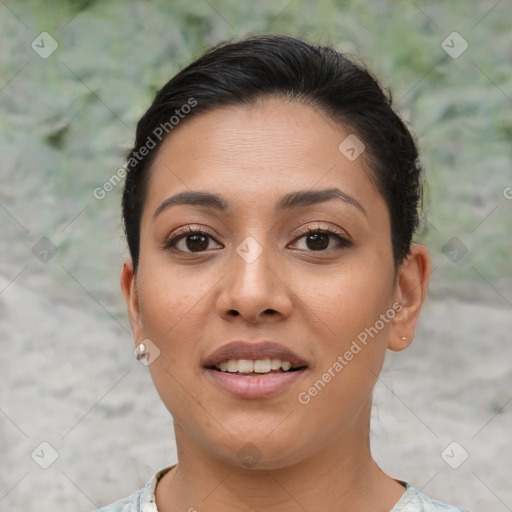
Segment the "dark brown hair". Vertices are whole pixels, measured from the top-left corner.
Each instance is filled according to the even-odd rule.
[[[409,252],[412,238],[419,224],[419,207],[422,199],[421,172],[417,149],[413,136],[392,107],[391,95],[381,87],[375,77],[362,65],[331,48],[308,43],[299,39],[280,35],[268,35],[247,38],[237,42],[220,44],[207,52],[168,81],[156,95],[152,104],[137,124],[135,145],[128,155],[127,173],[122,201],[122,209],[128,246],[136,272],[139,256],[141,219],[151,164],[163,140],[172,134],[173,127],[203,112],[225,105],[250,104],[262,98],[272,96],[283,97],[309,104],[356,135],[365,144],[365,158],[370,176],[385,200],[390,213],[393,254],[396,267]]]

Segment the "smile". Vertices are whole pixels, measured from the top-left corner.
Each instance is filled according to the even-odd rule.
[[[284,361],[274,358],[273,359],[267,358],[265,359],[252,360],[246,359],[232,359],[222,362],[218,365],[215,366],[215,369],[234,374],[245,374],[254,375],[280,372],[296,371],[302,368],[301,366],[292,367],[292,363],[288,361]]]
[[[287,390],[302,377],[307,370],[307,367],[291,368],[291,363],[285,361],[264,359],[255,361],[245,360],[231,360],[226,362],[226,365],[231,365],[231,369],[236,371],[223,370],[215,367],[205,368],[207,376],[211,381],[223,391],[235,396],[252,399],[271,397]],[[279,361],[279,368],[272,370],[272,361],[275,367]],[[268,368],[270,363],[271,369],[264,372],[260,371]],[[283,366],[289,368],[284,371]]]

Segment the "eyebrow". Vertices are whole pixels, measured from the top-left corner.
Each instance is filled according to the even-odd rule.
[[[295,208],[310,206],[334,199],[339,199],[357,208],[367,217],[367,213],[361,203],[351,196],[337,188],[330,188],[323,190],[308,190],[291,192],[282,197],[277,203],[275,207],[276,211],[281,212],[285,212]],[[199,191],[184,191],[170,197],[163,201],[153,214],[154,218],[170,207],[176,205],[192,205],[201,206],[214,209],[223,212],[228,210],[228,203],[221,197],[211,193]]]

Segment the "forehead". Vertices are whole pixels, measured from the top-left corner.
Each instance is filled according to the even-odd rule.
[[[188,190],[207,190],[221,192],[223,196],[229,196],[241,208],[261,208],[262,203],[274,202],[291,190],[338,188],[349,195],[362,198],[362,202],[382,203],[382,199],[374,187],[364,163],[364,153],[353,159],[354,153],[346,152],[346,141],[352,142],[354,135],[309,105],[273,97],[248,106],[233,106],[214,109],[198,114],[174,129],[161,146],[152,165],[145,207],[153,212],[169,195]],[[358,152],[361,147],[353,146]]]

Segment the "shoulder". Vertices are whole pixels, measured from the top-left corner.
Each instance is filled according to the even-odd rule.
[[[164,474],[176,465],[173,465],[157,472],[141,489],[129,496],[114,502],[101,508],[95,510],[95,512],[158,512],[155,501],[155,491],[157,482]]]
[[[406,487],[406,491],[390,512],[468,512],[468,511],[457,506],[446,504],[431,498],[424,494],[407,482],[403,482]]]
[[[142,489],[128,497],[117,501],[106,506],[96,510],[95,512],[141,512],[140,503],[140,496],[142,492]]]
[[[150,481],[140,490],[127,497],[114,502],[106,506],[96,510],[95,512],[157,512],[156,506],[154,501],[154,497],[148,496],[148,484],[152,481]]]

